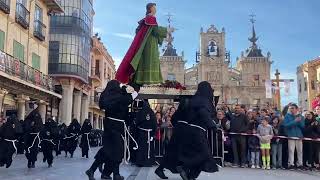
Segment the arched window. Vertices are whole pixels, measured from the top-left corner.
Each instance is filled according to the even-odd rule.
[[[210,40],[212,41],[209,41],[208,46],[208,50],[207,54],[210,56],[218,56],[218,48],[217,44],[214,40]]]

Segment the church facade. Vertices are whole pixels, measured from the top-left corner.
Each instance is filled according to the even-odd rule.
[[[268,52],[265,56],[256,43],[258,39],[255,32],[254,26],[254,22],[252,22],[252,35],[249,39],[251,46],[245,50],[237,60],[235,67],[232,67],[230,60],[230,54],[226,51],[225,32],[224,27],[220,32],[213,24],[205,31],[201,27],[200,36],[200,49],[197,53],[197,63],[192,67],[185,69],[185,63],[182,56],[178,56],[175,49],[173,48],[171,39],[173,39],[172,35],[168,35],[169,41],[163,55],[160,59],[161,63],[162,72],[164,80],[176,80],[186,86],[188,90],[196,90],[196,85],[202,81],[209,81],[215,90],[215,95],[220,97],[219,103],[232,104],[243,104],[249,107],[264,107],[268,105],[275,105],[272,98],[266,98],[266,90],[265,81],[270,80],[271,60],[271,54]],[[182,79],[182,70],[184,71]]]

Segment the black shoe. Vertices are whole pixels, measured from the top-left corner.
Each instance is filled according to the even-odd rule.
[[[180,166],[179,166],[176,168],[180,175],[183,180],[189,180],[188,177],[187,172],[186,174],[185,170],[182,170],[184,169]]]
[[[111,176],[105,175],[102,174],[101,176],[101,180],[112,180]]]
[[[114,175],[113,178],[113,180],[124,180],[124,177],[120,175]]]
[[[6,168],[9,168],[11,166],[12,162],[12,160],[8,162],[7,161]]]
[[[95,180],[94,176],[94,172],[89,169],[90,170],[88,170],[84,173],[88,176],[89,180]]]
[[[1,162],[0,165],[0,167],[3,167],[4,165],[5,164]]]
[[[168,179],[167,175],[166,177],[163,170],[163,169],[158,168],[155,170],[155,174],[162,179]]]
[[[46,158],[43,158],[43,163],[47,162],[46,161]]]
[[[289,168],[287,169],[291,170],[295,170],[295,166],[291,165],[287,167]]]
[[[32,162],[31,167],[31,168],[35,168],[35,162]]]
[[[51,168],[52,166],[52,164],[50,164],[49,163],[48,168]]]

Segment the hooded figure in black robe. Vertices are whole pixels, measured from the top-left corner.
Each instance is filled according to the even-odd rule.
[[[94,180],[94,173],[101,164],[106,163],[102,175],[102,179],[111,179],[110,175],[113,173],[113,180],[122,180],[125,178],[120,175],[119,170],[119,166],[124,157],[125,149],[129,148],[125,145],[126,138],[130,137],[127,130],[126,124],[130,124],[127,121],[129,106],[136,97],[137,97],[138,93],[134,92],[131,94],[127,93],[124,86],[121,89],[119,81],[113,80],[108,82],[107,86],[102,93],[100,97],[99,103],[100,109],[104,109],[106,114],[105,119],[103,123],[104,127],[103,142],[103,147],[96,153],[95,160],[89,170],[85,171],[90,180]]]
[[[57,137],[58,133],[58,128],[57,124],[53,119],[49,118],[45,123],[44,127],[41,131],[40,133],[41,143],[40,142],[41,149],[43,153],[43,162],[47,162],[49,168],[52,167],[53,159],[53,151],[56,144],[54,143],[54,139]]]
[[[6,169],[10,167],[12,163],[12,157],[15,152],[17,153],[17,134],[21,133],[22,131],[22,127],[14,114],[10,118],[8,118],[7,122],[3,124],[0,128],[0,167],[6,165]]]
[[[24,142],[24,128],[23,124],[24,124],[23,120],[18,120],[20,121],[16,124],[16,128],[18,123],[19,127],[19,130],[16,135],[17,139],[17,146],[16,144],[17,150],[17,154],[24,154],[25,145]]]
[[[55,147],[56,155],[57,156],[61,154],[61,151],[65,151],[66,149],[66,145],[67,139],[65,139],[67,131],[67,126],[63,123],[59,125],[58,126],[58,134],[54,141],[56,145]]]
[[[79,145],[82,150],[82,157],[86,156],[86,158],[89,158],[89,155],[88,154],[90,146],[89,141],[89,135],[92,129],[92,126],[89,119],[86,119],[83,124],[80,131],[81,135],[81,140],[80,145]]]
[[[136,164],[139,166],[147,167],[151,167],[155,163],[154,150],[154,141],[157,124],[155,115],[149,104],[147,100],[142,101],[143,105],[142,104],[142,109],[137,112],[135,121],[136,127],[136,135],[135,137],[139,147],[136,151]]]
[[[189,127],[188,122],[188,117],[187,119],[190,99],[189,97],[184,97],[180,100],[179,105],[177,111],[173,114],[171,122],[174,128],[174,130],[166,150],[166,152],[161,161],[159,166],[156,170],[155,172],[160,178],[164,179],[168,179],[163,172],[165,168],[169,170],[173,173],[178,173],[176,167],[182,164],[179,160],[178,158],[179,156],[179,152],[182,147],[180,147],[183,141],[186,141],[185,136]]]
[[[214,121],[213,121],[216,116],[216,112],[213,101],[213,90],[209,82],[204,81],[199,84],[197,91],[193,98],[191,99],[189,112],[188,113],[188,120],[189,126],[184,138],[187,140],[181,143],[181,147],[179,151],[179,159],[182,163],[182,166],[177,167],[177,169],[184,180],[192,179],[196,179],[200,175],[201,171],[210,172],[214,172],[218,171],[218,167],[211,153],[209,148],[209,144],[207,136],[207,131],[216,128]]]
[[[41,143],[40,136],[40,131],[42,130],[43,126],[43,124],[42,119],[37,107],[37,109],[33,110],[25,119],[24,123],[25,131],[25,135],[24,139],[25,145],[25,154],[28,160],[28,168],[35,168],[35,162],[37,161],[37,157],[40,147],[40,141]]]
[[[70,157],[73,158],[74,152],[76,149],[78,145],[78,139],[81,127],[77,119],[73,119],[69,126],[68,126],[67,130],[67,134],[65,138],[66,142],[65,155],[67,158],[67,153],[70,153]]]

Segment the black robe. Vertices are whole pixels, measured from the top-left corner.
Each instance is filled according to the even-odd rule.
[[[101,160],[105,162],[110,161],[118,162],[120,163],[124,157],[124,143],[123,138],[125,135],[125,127],[124,123],[116,120],[111,119],[117,119],[125,122],[129,125],[128,118],[129,105],[133,102],[133,97],[124,90],[120,88],[119,81],[113,80],[108,83],[106,88],[103,92],[100,97],[99,104],[100,108],[105,110],[105,118],[103,122],[104,127],[103,140],[103,148],[96,154],[95,158]]]
[[[190,170],[190,177],[194,178],[198,177],[201,171],[210,172],[214,172],[218,171],[218,168],[216,162],[211,154],[209,146],[209,142],[207,136],[207,131],[216,128],[214,121],[215,116],[216,118],[216,112],[215,108],[213,104],[213,91],[210,84],[207,82],[202,82],[198,85],[198,89],[195,95],[191,100],[190,104],[190,108],[188,114],[188,118],[189,126],[184,138],[186,139],[182,144],[179,155],[179,160],[184,164],[182,165]]]
[[[67,127],[64,123],[59,125],[58,126],[58,132],[57,136],[54,141],[56,145],[55,148],[56,154],[57,156],[61,154],[61,151],[65,151],[66,149],[66,145],[67,139],[65,139],[67,131]]]
[[[74,118],[68,127],[67,130],[67,134],[65,138],[66,142],[66,150],[65,148],[66,156],[68,151],[71,155],[72,158],[74,153],[78,145],[78,139],[81,127],[81,126],[77,120],[75,119]]]
[[[92,129],[92,126],[89,120],[86,120],[82,126],[80,131],[81,135],[81,140],[80,145],[79,145],[82,150],[82,157],[84,157],[86,155],[88,158],[88,152],[90,147],[89,142],[89,135]]]
[[[47,162],[50,166],[53,162],[53,155],[52,153],[55,147],[54,139],[57,137],[58,133],[58,127],[56,123],[52,119],[48,119],[48,120],[45,124],[43,129],[40,132],[41,144],[40,142],[41,149],[43,153],[43,162]]]
[[[33,162],[37,161],[37,157],[40,147],[40,131],[42,130],[43,126],[42,119],[38,109],[35,109],[26,117],[24,122],[25,132],[25,137],[24,137],[26,156],[29,162]]]
[[[189,106],[189,103],[190,99],[188,98],[184,98],[180,100],[178,109],[177,110],[174,114],[171,121],[174,128],[174,130],[168,145],[166,151],[160,164],[163,168],[169,169],[172,173],[178,173],[176,169],[176,167],[182,164],[179,160],[179,155],[180,151],[182,151],[183,146],[181,146],[187,139],[184,138],[186,135],[188,128],[189,128],[187,115]]]
[[[155,115],[153,111],[150,107],[147,101],[145,101],[144,100],[142,109],[137,112],[135,121],[136,127],[136,135],[135,137],[139,147],[136,151],[136,164],[139,166],[150,167],[155,164],[154,151],[154,144],[155,134],[157,126],[156,119]]]
[[[17,152],[17,134],[21,133],[22,127],[18,124],[20,124],[18,120],[17,120],[14,115],[13,117],[10,117],[7,122],[3,124],[0,128],[0,167],[6,164],[6,168],[9,168],[11,165],[12,161],[12,157],[15,152]]]

